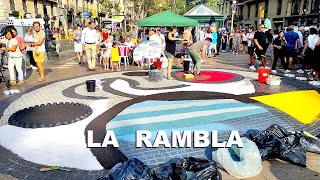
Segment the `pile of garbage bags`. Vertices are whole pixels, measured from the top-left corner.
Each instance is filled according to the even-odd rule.
[[[243,148],[240,148],[234,145],[229,148],[212,148],[211,146],[207,147],[205,153],[208,159],[204,159],[191,157],[183,158],[177,158],[169,160],[169,161],[154,168],[150,168],[138,159],[130,159],[124,163],[120,163],[114,166],[107,177],[100,178],[99,180],[131,180],[135,179],[150,180],[205,180],[209,179],[214,180],[221,180],[222,177],[218,169],[223,169],[236,178],[247,178],[259,175],[263,170],[262,161],[272,158],[278,158],[303,167],[306,167],[306,151],[320,154],[320,143],[319,139],[306,132],[302,131],[289,132],[284,128],[275,124],[263,131],[253,130],[248,130],[242,137]]]
[[[249,130],[243,135],[248,138],[254,142],[258,146],[261,156],[262,160],[266,160],[272,158],[278,158],[300,166],[306,167],[306,151],[320,154],[320,141],[315,137],[305,132],[301,131],[289,132],[284,128],[280,126],[276,125],[272,125],[264,131],[260,132],[256,130]]]
[[[112,168],[108,176],[99,178],[99,180],[135,180],[133,179],[148,180],[202,180],[206,179],[217,180],[221,180],[222,178],[220,172],[219,172],[215,162],[211,162],[206,159],[204,159],[189,157],[187,158],[178,158],[172,159],[158,167],[152,169],[139,160],[135,158],[129,160],[123,163],[119,163]]]

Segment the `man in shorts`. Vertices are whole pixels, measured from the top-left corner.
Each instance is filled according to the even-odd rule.
[[[250,27],[248,28],[248,32],[246,36],[247,36],[248,50],[249,57],[250,63],[250,70],[255,71],[256,71],[256,69],[254,65],[255,65],[254,52],[254,34],[253,29],[254,28]]]
[[[174,54],[175,56],[176,46],[176,42],[177,38],[173,36],[177,31],[177,27],[173,26],[170,31],[167,35],[165,41],[166,39],[166,45],[164,53],[165,55],[168,59],[168,63],[167,76],[168,80],[170,80],[174,79],[171,75],[171,71],[173,62]]]
[[[45,48],[45,36],[46,38],[45,32],[41,30],[40,22],[36,21],[33,23],[34,30],[33,34],[34,40],[34,42],[29,44],[30,47],[34,47],[33,56],[38,68],[40,77],[38,78],[38,82],[41,82],[45,80],[44,70],[43,63],[44,62],[46,49]]]
[[[262,67],[266,67],[266,55],[265,57],[266,51],[269,45],[267,37],[268,36],[264,33],[265,27],[263,24],[261,24],[258,26],[258,30],[254,35],[255,53],[256,58],[261,60],[262,62]]]

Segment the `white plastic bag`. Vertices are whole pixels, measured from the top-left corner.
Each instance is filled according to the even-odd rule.
[[[262,166],[261,162],[262,162],[259,150],[255,143],[251,141],[246,138],[241,138],[243,143],[244,148],[238,148],[237,146],[233,146],[230,148],[220,148],[216,151],[212,151],[212,156],[213,160],[220,164],[231,176],[238,178],[247,178],[259,175],[261,172],[263,167]],[[232,156],[235,157],[239,158],[239,161],[237,161],[233,160]]]

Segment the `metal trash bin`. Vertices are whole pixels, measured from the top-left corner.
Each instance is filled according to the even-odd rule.
[[[87,80],[86,82],[87,92],[95,92],[96,86],[96,81],[94,80]]]

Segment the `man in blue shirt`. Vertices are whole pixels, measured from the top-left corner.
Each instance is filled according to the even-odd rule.
[[[294,26],[292,25],[290,25],[285,33],[285,38],[287,42],[286,48],[286,52],[288,67],[287,65],[288,69],[284,72],[287,73],[291,72],[291,68],[293,61],[293,60],[295,56],[296,50],[300,48],[300,42],[298,33],[294,32]]]

